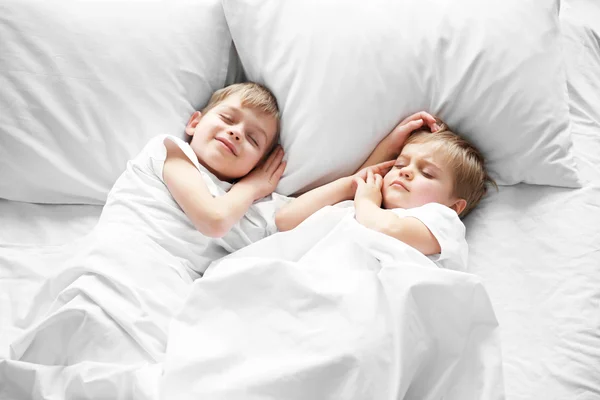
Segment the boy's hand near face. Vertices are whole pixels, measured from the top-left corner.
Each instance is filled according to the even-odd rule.
[[[163,170],[163,178],[172,196],[192,222],[198,231],[209,237],[222,237],[227,234],[234,224],[242,218],[254,201],[273,192],[285,168],[285,164],[282,160],[283,156],[283,150],[277,147],[264,162],[260,164],[248,175],[232,186],[230,190],[220,197],[213,197],[197,168],[183,152],[182,148],[167,138],[164,143],[167,150],[167,155]]]
[[[427,125],[432,132],[436,132],[439,128],[434,117],[425,111],[421,111],[410,116],[401,121],[388,135],[385,140],[387,140],[387,144],[399,154],[410,133]]]
[[[381,209],[382,199],[382,195],[381,191],[383,182],[382,176],[378,174],[373,174],[372,170],[367,170],[367,180],[364,180],[360,177],[355,177],[352,184],[356,186],[354,200],[356,219],[357,221],[368,228],[374,229],[378,226],[380,221],[384,220],[386,211]]]
[[[353,175],[354,181],[359,178],[364,182],[366,182],[368,178],[368,172],[370,172],[374,175],[379,175],[382,177],[386,175],[389,170],[395,165],[396,159],[387,161],[374,165],[366,167],[360,170]],[[355,191],[357,187],[357,183],[353,181],[353,190]]]
[[[368,169],[367,172],[367,176],[366,180],[359,176],[355,177],[352,185],[356,187],[354,199],[356,209],[368,203],[372,203],[380,209],[382,201],[382,194],[381,192],[383,179],[381,175],[377,174],[374,174],[372,170]]]
[[[439,128],[434,117],[425,111],[421,111],[409,116],[401,121],[377,146],[368,158],[359,169],[362,169],[382,162],[386,160],[396,159],[400,153],[404,144],[411,133],[416,130],[426,126],[433,132],[437,131]]]
[[[286,163],[283,159],[284,153],[283,149],[278,144],[272,151],[266,160],[265,160],[254,168],[250,173],[237,182],[234,186],[242,186],[246,187],[254,193],[254,201],[269,195],[274,191],[286,167]]]
[[[368,174],[381,176],[386,174],[395,164],[395,160],[391,160],[361,170],[353,175],[340,178],[330,183],[311,190],[293,200],[277,212],[276,217],[276,225],[280,231],[286,231],[294,228],[321,208],[354,198],[357,187],[353,181],[356,179],[364,183],[368,180]]]

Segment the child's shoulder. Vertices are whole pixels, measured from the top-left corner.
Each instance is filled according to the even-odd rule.
[[[167,151],[166,146],[168,141],[176,145],[181,148],[184,153],[189,156],[188,154],[188,149],[191,151],[190,145],[178,137],[171,135],[164,135],[159,135],[152,138],[148,141],[142,150],[140,154],[141,155],[152,158],[152,159],[164,161],[166,159]],[[193,159],[197,162],[195,155],[194,155]],[[192,153],[193,156],[193,150]]]
[[[432,202],[416,207],[404,209],[403,208],[389,209],[395,214],[400,217],[414,217],[420,220],[431,230],[432,226],[443,227],[447,229],[455,230],[460,234],[465,235],[465,227],[462,221],[456,212],[451,208],[439,203]]]

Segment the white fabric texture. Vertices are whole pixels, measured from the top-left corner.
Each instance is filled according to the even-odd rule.
[[[499,399],[503,398],[502,367],[499,334],[493,311],[485,290],[474,275],[441,269],[416,250],[402,242],[364,227],[345,209],[327,207],[316,213],[292,231],[277,234],[243,249],[210,266],[204,277],[195,282],[183,308],[171,325],[163,376],[161,382],[161,398],[230,400],[255,398],[316,399]]]
[[[558,0],[487,0],[415,0],[335,1],[303,0],[223,0],[226,19],[248,79],[264,83],[275,93],[282,112],[282,143],[288,158],[288,165],[277,191],[284,194],[294,193],[354,172],[378,142],[404,117],[421,109],[436,114],[477,146],[486,156],[491,174],[500,184],[531,183],[575,187],[579,185],[570,136],[567,92],[558,21]]]
[[[231,39],[223,14],[221,2],[217,0],[176,0],[167,2],[150,0],[98,1],[70,0],[7,0],[0,3],[0,35],[2,42],[0,57],[0,182],[0,197],[27,202],[103,204],[110,189],[127,163],[151,137],[167,132],[182,132],[192,112],[204,106],[213,92],[223,86],[227,71]]]
[[[70,247],[71,253],[56,254],[57,264],[51,267],[57,272],[39,288],[26,312],[16,320],[15,327],[20,330],[10,345],[10,359],[42,365],[68,366],[82,362],[93,362],[129,365],[160,362],[164,356],[169,324],[173,313],[180,308],[192,281],[185,262],[155,243],[149,236],[125,229],[109,229],[99,226],[83,240],[79,241],[76,249]]]
[[[0,199],[0,245],[35,246],[44,247],[62,245],[79,238],[90,232],[96,224],[102,211],[102,206],[96,205],[71,205],[37,204],[11,201]]]
[[[581,189],[571,190],[523,185],[501,188],[499,193],[492,193],[465,221],[470,251],[471,271],[481,277],[490,295],[501,327],[506,395],[511,400],[563,399],[592,400],[600,398],[600,336],[599,311],[600,289],[600,129],[600,2],[585,0],[563,0],[561,4],[562,44],[567,67],[574,148],[583,184]]]

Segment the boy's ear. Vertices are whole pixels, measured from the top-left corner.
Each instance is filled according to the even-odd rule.
[[[466,208],[467,204],[466,200],[462,199],[458,199],[454,204],[450,206],[459,216],[465,208]]]
[[[185,131],[187,135],[192,136],[194,135],[195,129],[199,122],[203,114],[199,111],[195,111],[191,116],[186,126]]]

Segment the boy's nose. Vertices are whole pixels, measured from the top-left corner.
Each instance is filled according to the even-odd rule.
[[[400,174],[407,179],[412,179],[413,174],[412,173],[409,169],[404,168],[404,169],[400,171]]]
[[[231,129],[228,133],[234,140],[239,141],[240,141],[241,135],[239,132],[236,132],[232,130]]]

